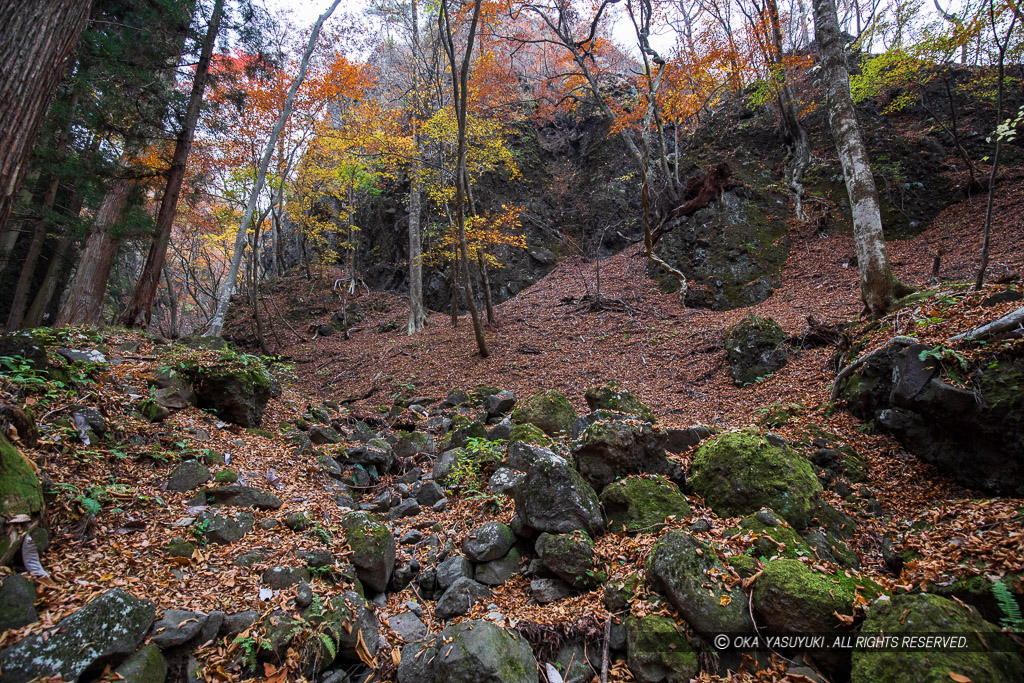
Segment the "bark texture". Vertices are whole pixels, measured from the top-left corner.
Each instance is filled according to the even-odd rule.
[[[6,225],[19,191],[27,159],[34,146],[40,127],[64,69],[65,62],[73,50],[87,22],[93,0],[32,0],[28,2],[0,2],[0,95],[0,217],[0,232]]]
[[[862,297],[867,312],[874,316],[885,314],[896,297],[908,289],[893,277],[888,259],[877,193],[870,164],[856,118],[851,92],[845,49],[841,35],[834,0],[813,0],[816,39],[818,43],[827,101],[829,125],[841,164],[852,211],[852,218]]]
[[[95,325],[101,322],[104,297],[109,276],[120,242],[113,230],[124,215],[131,183],[125,179],[116,179],[112,183],[99,208],[95,221],[84,246],[76,273],[69,287],[69,295],[55,322],[56,327],[76,324]]]

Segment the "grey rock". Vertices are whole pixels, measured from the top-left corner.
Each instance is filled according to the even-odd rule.
[[[376,438],[355,446],[346,449],[343,458],[345,463],[349,465],[375,466],[379,472],[385,472],[390,469],[394,460],[393,448],[383,439]]]
[[[505,556],[515,543],[515,536],[508,526],[499,522],[489,522],[470,531],[462,541],[462,550],[468,559],[474,562],[485,562],[497,559]]]
[[[442,619],[447,619],[468,614],[477,600],[490,595],[489,589],[472,579],[460,577],[455,580],[438,601],[435,608],[435,615]]]
[[[695,447],[700,444],[700,442],[709,437],[714,433],[710,427],[699,425],[685,429],[679,429],[671,428],[664,430],[667,438],[665,447],[668,452],[675,453],[680,453]]]
[[[513,391],[508,390],[504,390],[487,396],[484,401],[484,408],[489,416],[495,416],[507,413],[513,408],[516,402],[516,397]]]
[[[16,629],[34,622],[39,619],[35,608],[36,594],[34,586],[30,581],[20,574],[14,574],[4,578],[0,587],[0,632],[10,629]]]
[[[160,649],[154,644],[144,645],[116,669],[116,673],[120,680],[129,683],[162,683],[166,680],[167,672],[167,663]]]
[[[436,569],[436,584],[442,591],[446,590],[459,578],[473,578],[473,566],[464,556],[450,556],[441,562]]]
[[[543,532],[564,533],[579,529],[592,534],[600,533],[605,527],[597,496],[587,482],[562,459],[540,461],[531,468],[523,482],[515,492],[516,516],[521,526]]]
[[[506,630],[486,620],[475,620],[450,626],[440,633],[437,642],[446,644],[439,647],[434,683],[537,683],[537,662],[527,641],[516,632]]]
[[[342,519],[341,526],[345,529],[347,542],[352,550],[351,561],[361,582],[368,588],[376,592],[382,592],[386,589],[394,568],[396,549],[395,539],[387,528],[372,515],[364,512],[351,512]]]
[[[0,665],[5,683],[27,683],[33,679],[58,675],[71,682],[87,674],[99,674],[106,662],[123,658],[135,651],[153,624],[155,613],[153,603],[135,598],[117,588],[100,596],[81,609],[62,620],[56,627],[43,633],[27,637],[0,652]]]
[[[504,557],[477,565],[475,569],[475,581],[487,585],[499,585],[505,583],[519,568],[521,556],[518,550],[512,548]]]
[[[566,462],[565,460],[548,449],[525,441],[515,441],[510,444],[507,453],[510,468],[523,472],[527,472],[536,464],[542,461]]]
[[[236,636],[252,626],[259,617],[259,613],[255,610],[248,610],[244,611],[225,615],[220,634],[227,636]]]
[[[525,478],[525,473],[503,467],[497,469],[491,476],[488,481],[488,489],[493,493],[508,495],[512,495],[517,487]]]
[[[303,609],[311,605],[315,597],[312,589],[307,580],[303,580],[299,584],[296,590],[295,604],[298,608]]]
[[[401,650],[401,659],[397,671],[397,683],[434,683],[436,674],[438,648],[431,642],[413,643],[405,645]]]
[[[438,501],[446,497],[443,489],[435,481],[428,481],[423,483],[416,495],[416,499],[420,505],[427,506],[432,506]]]
[[[283,504],[280,498],[268,492],[252,487],[239,484],[230,484],[230,485],[209,489],[207,493],[211,505],[242,507],[252,507],[265,510],[276,510]]]
[[[63,357],[70,362],[99,363],[106,363],[107,359],[100,351],[93,349],[78,350],[66,348],[58,348],[57,354]]]
[[[167,489],[171,491],[184,492],[194,489],[209,481],[211,477],[209,469],[204,465],[195,460],[185,460],[178,465],[172,473],[168,481]]]
[[[94,407],[81,407],[74,410],[73,415],[75,422],[83,424],[101,437],[107,430],[106,422],[99,410]]]
[[[546,604],[569,597],[574,594],[571,587],[563,581],[559,579],[541,578],[535,578],[530,581],[531,596],[540,604]]]
[[[310,578],[310,571],[305,567],[283,567],[280,566],[268,568],[262,575],[262,581],[272,589],[279,590],[298,584],[305,581],[308,582]]]
[[[170,609],[164,611],[163,616],[154,624],[152,642],[160,648],[165,649],[182,645],[197,637],[205,625],[208,618],[206,614],[182,610]]]
[[[312,443],[318,445],[337,444],[343,442],[343,437],[334,429],[330,427],[318,426],[311,426],[308,435]]]
[[[420,504],[414,499],[410,498],[402,501],[388,513],[388,519],[398,519],[415,516],[419,514],[421,510]]]
[[[398,634],[407,643],[421,640],[427,636],[428,632],[427,628],[419,617],[411,612],[406,612],[388,618],[388,624],[391,630]]]
[[[228,544],[236,542],[252,529],[255,519],[252,513],[246,512],[239,512],[232,517],[209,513],[203,513],[203,522],[208,521],[204,535],[209,543]]]
[[[399,540],[400,545],[409,545],[417,543],[421,541],[423,537],[422,532],[416,529],[411,529],[403,534]]]
[[[580,474],[596,491],[600,491],[618,477],[641,473],[668,474],[668,463],[665,450],[667,437],[648,422],[632,419],[613,418],[596,422],[585,430],[573,446],[573,457]]]
[[[431,507],[431,509],[436,512],[443,512],[447,508],[448,498],[443,498],[435,502]]]

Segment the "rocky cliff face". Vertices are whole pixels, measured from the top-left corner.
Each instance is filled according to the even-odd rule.
[[[809,106],[804,116],[813,152],[805,178],[809,222],[796,226],[784,177],[787,151],[774,106],[750,108],[743,96],[732,96],[702,117],[699,128],[691,134],[680,133],[677,148],[671,127],[667,136],[683,182],[719,163],[727,163],[737,185],[693,215],[668,222],[657,250],[667,262],[683,271],[692,285],[686,305],[721,310],[754,305],[771,295],[789,251],[789,230],[795,227],[829,234],[851,230],[845,187],[821,106]],[[524,178],[512,181],[495,173],[484,177],[473,188],[479,211],[495,211],[503,205],[522,206],[528,250],[501,248],[496,254],[506,267],[491,273],[493,296],[498,303],[511,297],[549,272],[558,260],[574,254],[600,259],[642,239],[639,173],[622,140],[593,108],[581,106],[573,114],[560,114],[554,120],[522,122],[512,142]],[[887,238],[916,236],[945,207],[964,198],[967,187],[964,161],[957,156],[954,137],[932,117],[937,110],[948,116],[949,104],[941,83],[928,88],[926,102],[894,114],[881,114],[893,94],[859,105],[859,116],[878,184]],[[376,289],[407,292],[407,183],[396,181],[361,210],[357,223],[364,228],[357,262],[368,285]],[[969,83],[975,74],[970,69],[958,68],[948,73],[958,114],[958,139],[975,160],[991,152],[983,141],[995,118],[990,103],[963,95],[956,87]],[[449,270],[427,269],[424,286],[427,305],[436,311],[449,308]],[[652,193],[655,225],[673,209],[656,179]],[[678,284],[653,268],[650,273],[668,289]],[[1004,160],[1021,157],[1019,143],[1004,150]],[[808,83],[808,100],[819,101],[813,83]]]

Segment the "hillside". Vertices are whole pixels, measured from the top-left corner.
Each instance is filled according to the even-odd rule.
[[[406,311],[401,297],[362,290],[352,297],[350,331],[319,334],[340,305],[327,277],[314,284],[295,276],[276,283],[267,311],[289,312],[269,322],[295,375],[269,403],[258,427],[245,429],[183,402],[165,418],[147,409],[145,384],[177,386],[159,378],[170,367],[255,372],[237,353],[195,350],[131,333],[86,330],[39,337],[58,367],[75,368],[53,353],[58,346],[100,349],[107,357],[42,388],[26,380],[34,371],[8,374],[7,395],[33,407],[41,438],[9,432],[42,473],[50,541],[39,557],[49,576],[32,578],[38,619],[3,633],[3,680],[27,680],[42,670],[22,667],[33,635],[91,608],[114,587],[152,602],[162,622],[144,616],[128,648],[97,655],[76,671],[108,675],[140,641],[153,643],[116,671],[129,680],[154,680],[144,667],[166,662],[168,680],[297,679],[301,674],[332,682],[373,670],[375,680],[421,681],[409,662],[421,646],[400,647],[425,630],[465,639],[457,624],[481,618],[520,634],[512,657],[562,662],[567,681],[600,677],[605,624],[614,624],[607,680],[646,680],[640,660],[707,678],[849,677],[850,662],[817,653],[761,652],[741,667],[741,652],[709,649],[701,616],[685,611],[684,588],[646,563],[682,537],[695,539],[720,559],[722,607],[751,590],[762,629],[834,629],[812,614],[775,612],[758,598],[759,585],[801,555],[811,576],[852,576],[872,589],[837,612],[857,622],[885,611],[871,603],[871,591],[891,592],[893,601],[925,592],[951,596],[995,622],[1006,618],[988,587],[996,577],[1022,602],[1024,499],[981,494],[906,451],[894,436],[869,427],[828,396],[841,353],[849,360],[897,335],[912,335],[931,346],[1017,308],[1019,284],[991,285],[975,295],[958,283],[972,274],[980,198],[948,208],[920,236],[888,244],[898,277],[926,289],[881,322],[861,321],[849,237],[796,234],[776,293],[754,308],[718,312],[686,308],[648,279],[635,247],[596,263],[567,258],[539,282],[497,307],[498,321],[487,330],[492,356],[478,358],[465,317],[454,331],[445,315],[433,314],[426,330],[409,338],[402,332]],[[593,577],[570,589],[556,554],[532,543],[543,518],[529,517],[536,500],[486,480],[498,464],[524,457],[524,439],[548,442],[540,433],[511,432],[516,448],[469,440],[491,434],[475,423],[483,398],[499,388],[513,391],[520,407],[537,390],[558,389],[580,415],[587,413],[584,390],[612,380],[629,389],[658,419],[658,428],[642,427],[634,438],[671,440],[668,474],[687,494],[649,530],[598,534],[584,564]],[[798,459],[810,458],[824,487],[815,520],[773,527],[705,499],[695,465],[711,431],[728,435],[748,426],[787,442]],[[779,321],[790,349],[786,366],[747,386],[735,386],[726,357],[722,332],[752,313]],[[468,597],[457,606],[435,586],[460,550],[478,560],[488,556],[470,542],[491,522],[509,523],[521,536],[508,558],[493,561],[490,596],[473,603],[478,583],[459,584]],[[1016,184],[1003,182],[993,237],[995,274],[1024,269],[1018,217],[1024,202]],[[685,636],[666,634],[693,662],[668,659],[630,624],[661,628],[657,613],[683,625]],[[998,669],[1011,678],[1016,665],[999,653],[981,663],[950,658],[949,671],[981,681]],[[365,527],[397,544],[393,562],[362,546]],[[449,443],[483,459],[445,480],[440,469],[453,467]],[[383,521],[352,527],[350,508],[375,509]],[[995,350],[955,344],[973,369]],[[1009,364],[1022,356],[1019,338],[996,353]],[[939,283],[928,284],[934,250],[944,250]],[[807,337],[809,316],[839,334]],[[608,587],[647,576],[622,599]],[[551,446],[562,454],[582,452],[563,436]],[[603,311],[586,306],[595,294],[599,266]],[[243,321],[236,319],[228,334],[244,337]],[[495,387],[462,399],[449,393]],[[304,621],[289,621],[308,601]],[[570,496],[563,514],[579,514]],[[573,670],[574,657],[591,663]]]

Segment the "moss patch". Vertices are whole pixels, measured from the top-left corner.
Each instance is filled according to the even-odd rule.
[[[653,533],[663,528],[665,519],[670,516],[682,518],[690,514],[690,508],[678,487],[663,476],[649,477],[632,476],[611,483],[603,490],[600,496],[612,531],[624,530],[630,533]]]
[[[822,488],[809,462],[786,447],[777,447],[767,442],[758,431],[748,430],[722,434],[698,449],[693,461],[691,480],[694,491],[703,497],[706,503],[720,516],[735,516],[744,515],[766,507],[775,511],[797,528],[805,528],[809,523],[819,500]]]
[[[628,660],[630,670],[639,682],[652,682],[681,683],[690,680],[698,671],[697,655],[684,634],[673,619],[662,616],[653,615],[641,618],[628,617],[626,621]]]
[[[524,400],[516,407],[511,416],[513,421],[521,424],[526,423],[532,424],[550,436],[555,436],[561,432],[568,432],[577,416],[575,410],[564,394],[556,390],[550,390],[546,392],[540,390]]]

